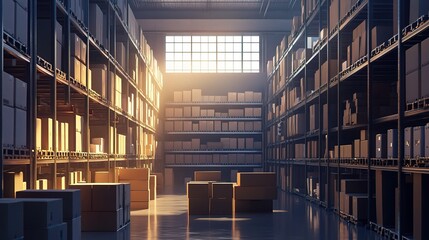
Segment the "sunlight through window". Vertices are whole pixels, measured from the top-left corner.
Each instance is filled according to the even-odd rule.
[[[259,47],[260,41],[259,36],[166,36],[166,71],[172,73],[236,73],[259,73],[260,67],[260,60]]]

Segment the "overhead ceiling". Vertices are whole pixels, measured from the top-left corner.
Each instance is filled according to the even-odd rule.
[[[131,3],[134,9],[136,17],[142,19],[227,19],[283,19],[287,18],[287,12],[289,8],[291,0],[131,0]]]

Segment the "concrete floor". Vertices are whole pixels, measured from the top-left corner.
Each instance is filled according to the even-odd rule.
[[[220,217],[188,216],[186,195],[158,195],[157,200],[151,202],[150,210],[135,211],[131,213],[131,223],[129,227],[117,233],[83,233],[82,239],[113,239],[118,240],[133,239],[286,239],[290,240],[299,239],[305,240],[310,239],[381,239],[376,234],[362,226],[356,226],[339,219],[337,215],[309,202],[298,196],[282,192],[274,203],[274,212],[267,214],[238,214],[234,217]]]

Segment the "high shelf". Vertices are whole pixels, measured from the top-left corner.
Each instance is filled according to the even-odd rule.
[[[262,93],[250,91],[242,92],[231,92],[223,96],[203,96],[201,88],[182,91],[175,91],[171,100],[165,105],[164,132],[165,166],[169,168],[182,167],[213,168],[217,167],[242,168],[262,168]]]
[[[285,37],[276,49],[276,55],[267,65],[268,78],[266,93],[266,140],[267,146],[265,157],[269,169],[278,172],[280,185],[283,190],[293,192],[334,210],[347,220],[366,223],[381,234],[397,237],[412,236],[416,239],[428,238],[428,231],[423,226],[429,209],[423,204],[429,196],[421,190],[428,187],[428,147],[429,121],[427,104],[428,92],[427,78],[429,71],[427,58],[429,29],[428,15],[429,5],[427,1],[367,0],[324,0],[291,0],[290,4],[293,14],[291,35]]]
[[[23,172],[28,188],[36,188],[36,179],[48,179],[48,188],[56,188],[65,180],[65,186],[70,182],[69,173],[73,171],[83,171],[84,181],[92,182],[93,171],[112,171],[116,167],[151,167],[154,161],[157,142],[158,113],[160,106],[160,96],[163,86],[163,78],[152,50],[148,44],[133,14],[132,1],[90,0],[46,0],[22,1],[4,0],[3,7],[4,13],[9,14],[2,23],[3,28],[2,63],[3,112],[2,125],[2,180],[4,171]],[[5,181],[5,189],[10,186]]]

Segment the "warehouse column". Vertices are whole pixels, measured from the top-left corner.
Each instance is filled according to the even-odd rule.
[[[398,204],[399,208],[398,215],[397,220],[396,218],[398,229],[398,238],[401,239],[403,231],[402,230],[402,223],[404,206],[403,198],[404,178],[403,174],[402,169],[404,158],[404,123],[405,101],[405,49],[402,42],[402,30],[405,26],[405,16],[406,12],[405,9],[406,1],[398,0],[398,25],[398,56],[397,54],[398,62],[397,68],[398,74],[398,80],[397,91],[398,97],[398,192]]]
[[[3,141],[2,137],[3,135],[3,131],[2,127],[0,129],[0,137],[1,135],[0,146],[2,147],[2,151],[0,151],[0,198],[4,197],[3,196]],[[3,47],[3,39],[0,43],[0,52],[1,50],[0,57],[0,68],[3,72],[3,54],[4,56]],[[0,29],[3,36],[3,2],[0,6]],[[1,111],[0,114],[0,120],[1,126],[3,125],[3,111]],[[1,90],[0,93],[0,99],[3,99],[2,92]],[[3,82],[3,77],[1,77],[1,82]]]

